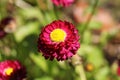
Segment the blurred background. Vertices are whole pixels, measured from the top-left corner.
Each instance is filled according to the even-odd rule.
[[[0,0],[0,31],[2,30],[6,31],[4,37],[2,32],[0,32],[0,61],[3,61],[9,59],[16,59],[26,66],[27,72],[27,80],[81,80],[80,76],[81,77],[74,66],[70,60],[68,65],[65,61],[61,61],[63,62],[45,60],[43,56],[38,52],[37,47],[37,40],[41,31],[42,28],[53,21],[59,19],[68,21],[74,24],[79,31],[80,37],[81,35],[80,42],[81,46],[77,53],[78,54],[80,55],[80,61],[83,66],[84,69],[83,69],[86,80],[120,80],[120,25],[120,0],[75,0],[75,2],[71,5],[67,7],[57,6],[55,6],[52,2],[52,0]]]

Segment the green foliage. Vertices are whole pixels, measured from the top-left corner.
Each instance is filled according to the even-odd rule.
[[[0,61],[3,61],[7,59],[17,59],[22,62],[21,63],[25,65],[26,68],[28,73],[27,76],[28,76],[27,80],[81,80],[79,73],[82,69],[81,70],[78,66],[76,70],[74,66],[75,65],[71,65],[65,62],[57,62],[56,60],[50,61],[45,59],[37,50],[37,40],[41,31],[43,27],[53,21],[59,19],[63,19],[75,23],[76,27],[77,27],[81,37],[81,44],[80,48],[77,53],[78,54],[83,58],[83,72],[85,71],[85,73],[87,80],[119,80],[119,78],[116,74],[115,69],[116,71],[116,67],[113,67],[113,70],[111,70],[111,66],[109,65],[109,61],[104,57],[105,53],[103,52],[103,48],[107,43],[110,38],[110,37],[115,35],[117,31],[116,30],[112,32],[108,33],[109,32],[101,32],[99,35],[99,43],[94,45],[93,40],[93,35],[92,30],[100,30],[102,26],[102,23],[97,21],[92,20],[85,28],[86,22],[82,23],[82,21],[80,24],[75,22],[75,20],[73,20],[73,16],[71,17],[72,12],[69,13],[69,8],[71,7],[68,7],[68,9],[60,7],[55,6],[48,0],[38,0],[21,0],[26,4],[22,5],[18,5],[17,2],[18,0],[14,1],[16,0],[11,0],[14,3],[10,3],[9,0],[0,0],[0,20],[1,20],[5,17],[13,15],[12,16],[16,18],[17,24],[17,29],[14,33],[10,34],[9,34],[4,38],[0,40]],[[84,69],[86,63],[91,63],[94,67],[93,71],[89,72],[86,72],[88,71]],[[13,4],[14,4],[15,10],[10,13],[5,7],[7,7],[8,3]],[[89,4],[90,8],[84,12],[86,13],[84,14],[91,13],[93,9],[94,8],[90,5]],[[43,3],[38,3],[39,1],[43,1]],[[40,5],[45,4],[45,7]],[[95,14],[97,14],[97,11],[95,11]],[[22,2],[19,3],[23,4]],[[80,32],[83,31],[83,33]]]

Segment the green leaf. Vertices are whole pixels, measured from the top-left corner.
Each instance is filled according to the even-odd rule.
[[[102,23],[97,21],[92,21],[94,20],[90,21],[89,27],[87,28],[92,29],[101,29],[102,25]]]
[[[24,26],[18,29],[14,34],[15,38],[17,42],[21,42],[23,39],[31,34],[33,34],[39,29],[39,25],[36,21],[35,23],[31,23],[27,24]]]
[[[98,47],[90,45],[81,44],[81,48],[78,50],[78,54],[82,55],[83,56],[87,59],[87,62],[89,62],[93,64],[96,68],[98,68],[102,65],[105,64],[104,61],[105,63],[103,55],[101,51],[102,50],[98,48]]]
[[[45,76],[41,78],[37,78],[33,80],[55,80],[50,77],[46,76]]]
[[[40,68],[45,72],[49,71],[48,70],[48,67],[46,62],[44,58],[43,58],[39,55],[34,55],[36,54],[32,53],[31,52],[30,57],[34,62],[38,67],[39,65],[39,69]]]
[[[109,72],[109,68],[107,66],[105,67],[104,67],[100,69],[99,70],[95,75],[95,80],[107,80]]]
[[[21,13],[23,17],[28,18],[37,18],[40,22],[43,26],[44,25],[46,24],[46,19],[45,21],[44,15],[40,9],[38,8],[32,8],[28,9],[20,10],[20,15]]]
[[[91,39],[92,35],[91,35],[90,31],[87,30],[87,32],[86,30],[83,36],[83,43],[87,44],[91,43]]]

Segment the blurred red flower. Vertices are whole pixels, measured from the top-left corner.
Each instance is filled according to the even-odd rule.
[[[25,68],[21,65],[19,61],[15,60],[16,61],[9,60],[5,60],[7,61],[0,62],[0,80],[23,80],[26,76],[26,72]]]
[[[73,0],[52,0],[52,1],[56,6],[60,6],[60,5],[65,7],[70,5],[75,1]]]
[[[118,60],[118,64],[117,73],[119,77],[120,75],[120,60]]]
[[[11,17],[12,16],[8,16],[4,18],[0,21],[0,39],[6,36],[7,33],[11,33],[15,31],[16,29],[16,22],[15,18]]]

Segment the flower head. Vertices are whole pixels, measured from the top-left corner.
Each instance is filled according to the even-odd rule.
[[[53,3],[57,6],[61,5],[62,6],[66,6],[64,7],[68,6],[74,2],[74,0],[52,0]]]
[[[53,60],[55,57],[59,62],[59,60],[63,61],[61,60],[65,60],[71,57],[75,54],[76,54],[76,52],[80,46],[79,41],[79,37],[78,32],[75,28],[75,26],[71,23],[65,21],[57,20],[59,21],[55,21],[45,26],[40,35],[39,34],[38,43],[38,48],[39,52],[42,52],[42,55],[47,59]]]
[[[0,23],[2,23],[0,25],[0,29],[4,30],[6,33],[11,33],[15,31],[17,26],[17,25],[16,21],[14,17],[6,16],[8,17],[3,18]]]
[[[7,33],[11,33],[15,31],[16,29],[16,20],[12,17],[8,16],[4,18],[0,21],[0,39],[6,36]]]
[[[9,60],[5,60],[7,61],[0,62],[0,80],[23,80],[26,76],[26,71],[24,67],[20,64],[21,63],[15,60],[16,61]]]

